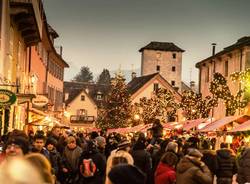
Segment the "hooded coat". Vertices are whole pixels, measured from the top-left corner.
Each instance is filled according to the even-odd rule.
[[[176,173],[174,168],[162,162],[160,162],[156,170],[155,175],[155,184],[174,184],[176,181]]]
[[[187,155],[182,158],[177,166],[177,170],[176,175],[177,180],[176,184],[185,184],[183,183],[192,184],[212,184],[213,181],[212,176],[207,166],[206,165],[202,165],[202,162],[197,159],[198,158],[191,156]]]
[[[243,152],[238,161],[238,166],[239,166],[238,170],[237,181],[239,184],[250,183],[250,148],[249,148],[244,151]]]
[[[216,168],[215,173],[218,179],[219,178],[228,178],[232,179],[233,175],[237,173],[237,168],[236,163],[235,156],[233,156],[232,151],[230,149],[226,149],[222,148],[224,149],[217,150],[216,159]]]

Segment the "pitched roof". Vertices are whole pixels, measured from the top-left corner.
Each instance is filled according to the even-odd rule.
[[[171,88],[173,89],[171,90],[181,98],[182,95],[165,79],[158,73],[154,73],[149,75],[148,75],[134,78],[134,79],[127,84],[128,88],[128,92],[132,95],[134,94],[140,89],[148,82],[152,79],[157,76],[159,76],[161,80],[162,80]]]
[[[54,37],[52,38],[56,38],[59,37],[58,33],[48,24],[47,23],[49,33]]]
[[[223,50],[217,53],[213,56],[211,56],[195,64],[197,65],[194,65],[198,68],[199,68],[201,64],[208,60],[210,60],[214,58],[218,57],[226,53],[228,53],[236,49],[241,48],[245,46],[250,46],[250,36],[245,36],[241,38],[237,40],[238,41],[234,44],[224,48]]]
[[[73,89],[75,90],[70,90],[68,99],[65,101],[65,104],[68,104],[72,102],[83,90],[84,89]]]
[[[105,95],[106,97],[111,86],[107,85],[96,84],[94,83],[82,82],[70,81],[72,82],[66,81],[64,83],[64,93],[69,93],[69,97],[67,101],[65,101],[66,104],[70,103],[75,97],[79,95],[81,91],[85,90],[85,91],[94,102],[99,106],[105,105]],[[97,94],[99,94],[100,93],[103,95],[103,99],[101,100],[97,100]]]
[[[159,74],[157,73],[153,73],[155,74],[145,75],[147,76],[136,77],[130,81],[127,85],[128,89],[128,92],[131,94],[133,94],[143,86],[154,77]]]
[[[175,45],[174,43],[170,42],[158,42],[154,41],[152,42],[151,42],[147,45],[146,46],[141,48],[139,51],[140,52],[141,52],[146,49],[150,50],[154,50],[169,51],[183,52],[186,51],[182,49]]]
[[[188,90],[192,90],[185,82],[181,81],[181,90],[182,92]]]

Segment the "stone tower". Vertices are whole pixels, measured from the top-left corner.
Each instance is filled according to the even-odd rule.
[[[141,74],[142,76],[152,74],[157,72],[165,78],[173,87],[179,91],[181,90],[181,84],[182,62],[182,54],[184,50],[180,48],[173,43],[167,42],[152,42],[147,45],[138,51],[142,53],[141,60]]]

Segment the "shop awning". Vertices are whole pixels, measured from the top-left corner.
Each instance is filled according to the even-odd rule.
[[[30,108],[29,111],[33,113],[38,114],[38,115],[46,117],[48,115],[46,113],[40,110],[38,110],[34,108]]]
[[[200,124],[204,122],[206,122],[207,119],[197,119],[193,120],[188,120],[183,123],[183,129],[187,131],[198,126]]]
[[[200,130],[202,132],[204,132],[215,131],[224,126],[236,120],[242,116],[229,116],[224,118],[223,118],[219,120],[213,122],[209,124],[205,127]]]
[[[237,126],[238,127],[232,128],[234,129],[229,132],[237,132],[246,131],[250,130],[250,120],[249,120],[245,122],[244,123]]]

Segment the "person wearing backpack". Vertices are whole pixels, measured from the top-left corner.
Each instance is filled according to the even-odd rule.
[[[103,158],[102,154],[98,152],[96,144],[91,140],[87,141],[87,147],[85,151],[83,151],[80,157],[79,170],[79,181],[76,183],[83,184],[103,184],[105,179],[106,160]]]

